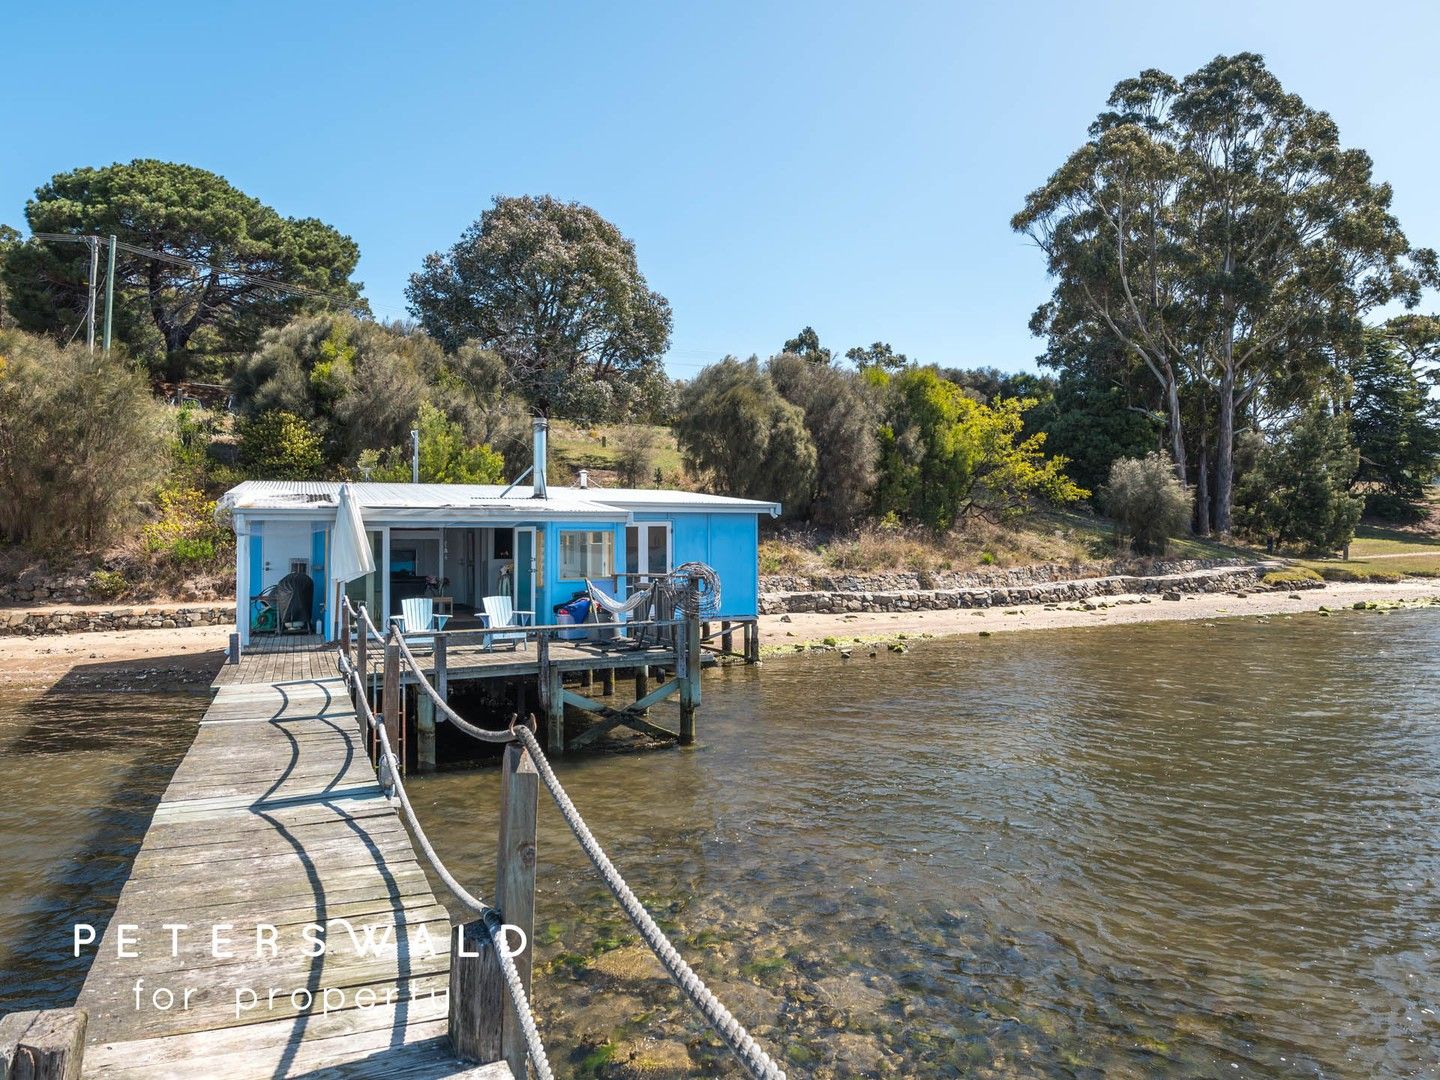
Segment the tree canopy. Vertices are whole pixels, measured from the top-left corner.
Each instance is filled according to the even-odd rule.
[[[1422,281],[1434,274],[1434,252],[1413,252],[1390,208],[1391,189],[1373,178],[1371,160],[1363,150],[1343,148],[1334,120],[1285,90],[1257,54],[1218,57],[1183,80],[1153,69],[1117,84],[1089,137],[1027,201],[1011,225],[1036,241],[1057,284],[1033,325],[1052,338],[1112,340],[1152,378],[1162,400],[1177,476],[1190,477],[1193,445],[1200,452],[1195,471],[1214,470],[1215,528],[1230,528],[1237,422],[1272,385],[1307,394],[1338,352],[1354,356],[1360,347],[1363,314],[1392,299],[1414,304]],[[1202,430],[1187,442],[1187,413]]]
[[[623,407],[657,370],[669,342],[672,318],[667,299],[649,288],[639,268],[633,243],[592,208],[548,196],[501,197],[445,252],[432,253],[406,287],[411,311],[425,330],[450,351],[472,341],[496,352],[503,360],[515,387],[538,410],[560,417],[596,419]]]
[[[1066,504],[1088,495],[1064,473],[1065,459],[1044,457],[1045,434],[1022,437],[1023,413],[1035,403],[1032,399],[999,399],[992,406],[979,403],[932,368],[910,368],[890,381],[885,423],[880,430],[880,472],[877,509],[917,520],[935,529],[947,529],[973,515],[996,520],[1017,513],[1035,499]]]
[[[785,400],[756,358],[744,361],[730,356],[703,369],[681,392],[680,415],[675,427],[677,441],[687,468],[719,493],[781,502],[792,517],[810,497],[817,467],[816,447],[805,427],[804,409]]]
[[[353,240],[315,218],[288,218],[229,184],[223,177],[193,166],[143,159],[96,168],[82,168],[54,176],[27,204],[26,217],[32,232],[107,236],[180,262],[157,259],[121,248],[116,255],[115,334],[135,354],[160,356],[166,376],[174,380],[190,376],[199,342],[210,355],[239,353],[253,348],[263,330],[316,307],[359,306],[359,284],[351,280],[360,252]],[[26,329],[68,334],[84,312],[89,253],[78,244],[34,242],[14,248],[5,262],[4,277],[16,321]]]

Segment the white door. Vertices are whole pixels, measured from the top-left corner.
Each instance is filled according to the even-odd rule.
[[[252,592],[257,593],[278,583],[280,579],[303,565],[303,569],[308,573],[311,556],[311,537],[312,527],[309,522],[283,522],[271,521],[265,523],[262,534],[262,578],[258,588],[251,582]]]
[[[671,568],[672,553],[670,524],[666,522],[642,522],[626,527],[626,570],[631,585],[643,584],[652,577],[668,573]]]

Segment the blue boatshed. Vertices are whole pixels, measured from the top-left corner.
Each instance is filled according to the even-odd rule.
[[[375,613],[398,614],[405,597],[425,595],[451,597],[458,617],[479,610],[484,596],[509,595],[517,611],[534,611],[536,623],[554,623],[553,608],[585,588],[586,578],[620,598],[634,586],[688,561],[705,562],[721,576],[722,604],[715,618],[752,619],[758,612],[758,524],[761,517],[779,515],[779,504],[686,491],[548,486],[544,478],[544,434],[537,438],[538,480],[531,486],[371,483],[351,484],[372,548],[376,571],[345,586],[349,596]],[[230,490],[222,500],[236,533],[237,630],[246,645],[260,628],[261,594],[291,573],[304,573],[314,581],[311,629],[334,638],[334,600],[326,573],[341,484],[334,481],[247,481]]]

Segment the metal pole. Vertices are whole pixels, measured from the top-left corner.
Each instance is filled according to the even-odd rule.
[[[93,355],[95,344],[95,323],[97,303],[97,291],[99,260],[99,236],[88,237],[88,244],[91,256],[88,287],[87,318],[87,345],[89,350]]]
[[[412,483],[418,484],[420,481],[420,435],[418,429],[411,429],[412,449]]]
[[[103,344],[104,351],[107,356],[111,350],[115,268],[116,256],[116,236],[112,234],[109,238],[109,244],[106,281]]]

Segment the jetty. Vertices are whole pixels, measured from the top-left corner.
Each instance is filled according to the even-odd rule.
[[[340,643],[306,642],[236,656],[214,680],[215,696],[159,804],[104,934],[76,927],[76,948],[93,951],[93,962],[74,1009],[18,1013],[0,1019],[0,1075],[10,1078],[268,1078],[548,1078],[553,1076],[529,1001],[538,795],[543,786],[640,936],[749,1075],[773,1080],[785,1075],[689,968],[608,859],[547,762],[533,721],[481,729],[454,712],[437,686],[436,642],[423,662],[396,627],[383,638],[365,611],[348,605]],[[494,899],[482,901],[449,873],[416,819],[405,789],[404,709],[428,713],[502,749]],[[571,697],[606,708],[564,687],[564,676],[597,659],[582,648],[575,657],[540,634],[534,638],[542,706],[553,717]],[[699,635],[682,629],[642,657],[680,666],[655,692],[698,701]],[[378,696],[373,696],[366,643],[381,641]],[[648,723],[633,707],[610,710],[613,723]],[[479,657],[457,650],[461,672],[498,663]],[[446,651],[438,646],[438,676],[444,684]]]

